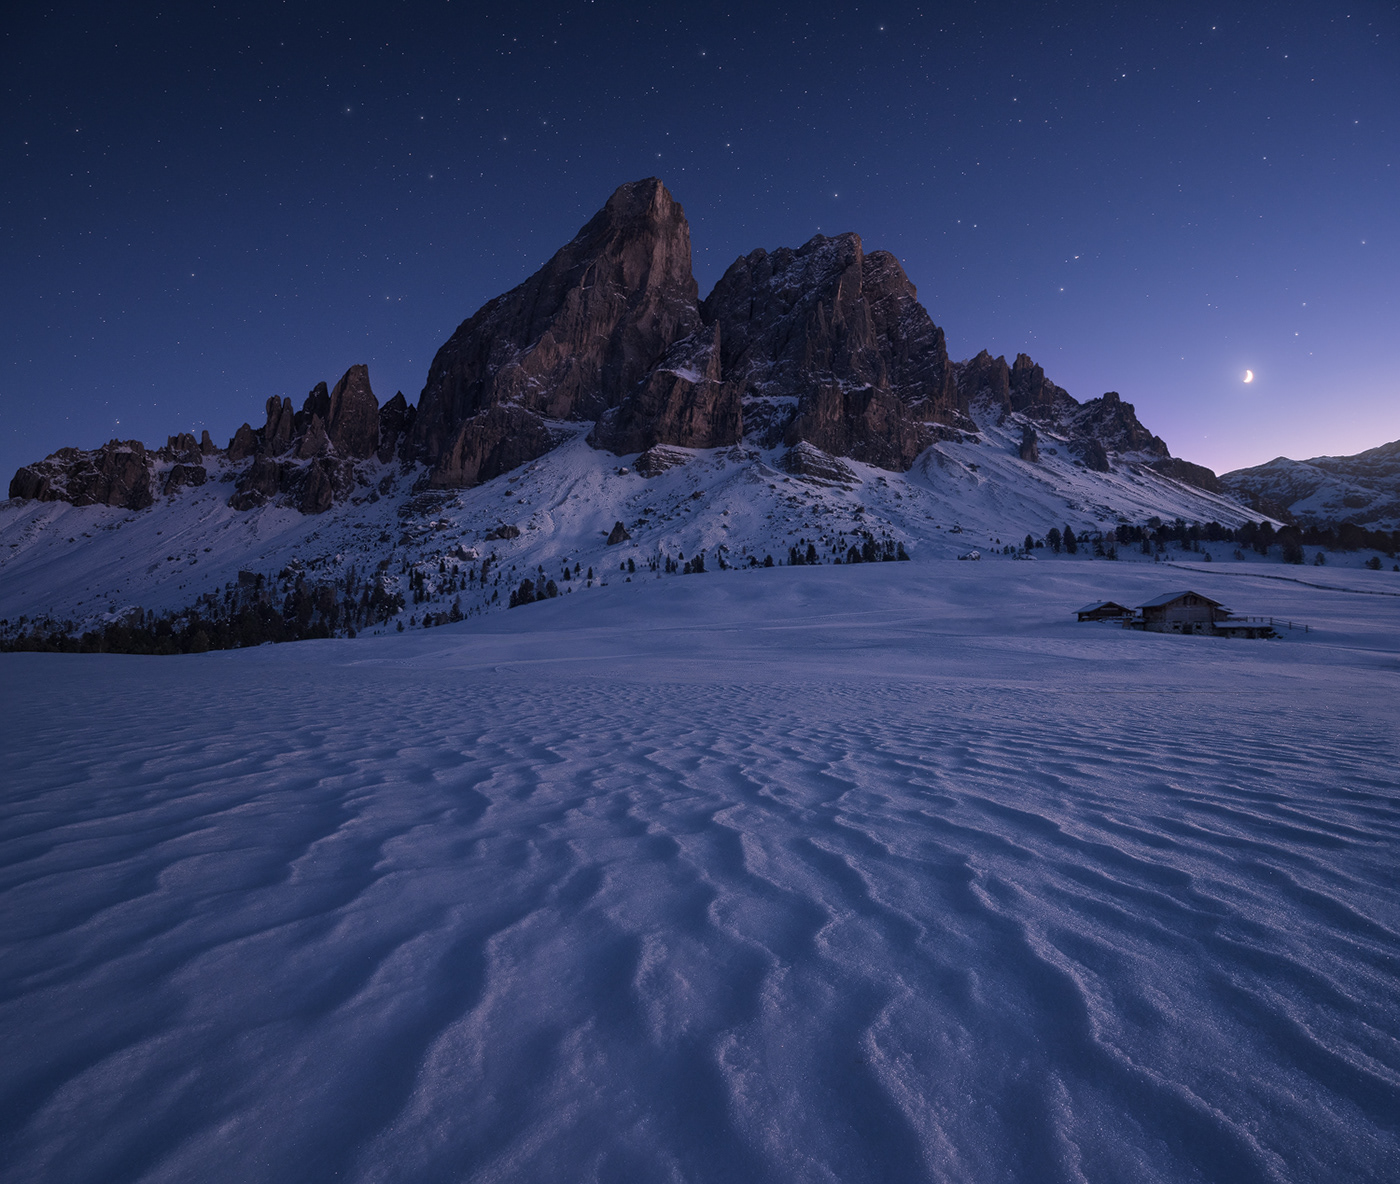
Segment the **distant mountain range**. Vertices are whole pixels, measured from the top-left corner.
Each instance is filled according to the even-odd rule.
[[[1297,523],[1321,522],[1350,523],[1374,530],[1400,530],[1400,439],[1349,457],[1321,456],[1298,462],[1281,456],[1265,464],[1230,472],[1220,478],[1222,488],[1239,501],[1274,518]]]
[[[0,515],[0,616],[55,614],[80,623],[157,607],[170,612],[259,574],[298,584],[313,569],[343,593],[370,597],[365,572],[374,572],[375,605],[464,587],[450,573],[472,573],[468,611],[498,603],[475,557],[522,570],[630,560],[665,572],[671,557],[707,552],[732,567],[815,545],[827,560],[869,546],[902,546],[915,555],[952,555],[972,544],[1003,546],[1066,525],[1101,536],[1157,518],[1237,527],[1319,496],[1309,472],[1330,473],[1345,507],[1386,482],[1393,514],[1395,454],[1345,470],[1309,461],[1290,477],[1253,478],[1290,461],[1216,478],[1212,471],[1175,457],[1114,391],[1080,404],[1023,353],[1011,363],[983,352],[957,363],[895,257],[865,250],[858,235],[816,236],[798,249],[758,250],[736,261],[702,301],[692,274],[689,229],[682,208],[656,178],[625,185],[539,272],[468,317],[436,354],[416,406],[399,393],[381,406],[363,364],[310,392],[299,410],[287,399],[269,398],[262,426],[242,425],[225,448],[185,433],[156,448],[116,439],[96,449],[65,448],[16,472]]]

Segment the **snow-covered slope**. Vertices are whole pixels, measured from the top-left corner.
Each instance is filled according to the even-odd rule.
[[[1374,530],[1400,530],[1400,440],[1352,456],[1338,457],[1322,456],[1299,462],[1281,456],[1263,465],[1226,473],[1219,479],[1231,494],[1247,502],[1276,507],[1299,521],[1348,522]]]
[[[406,596],[407,616],[417,616],[409,593],[412,573],[420,570],[435,614],[458,602],[465,614],[504,606],[507,580],[543,574],[567,589],[586,589],[589,567],[601,581],[630,560],[649,575],[658,557],[689,558],[703,551],[711,568],[785,559],[791,546],[813,543],[826,562],[868,536],[902,543],[916,560],[949,557],[974,548],[1002,547],[1055,527],[1099,531],[1159,518],[1237,525],[1259,514],[1126,459],[1104,474],[1078,464],[1065,441],[1041,424],[1040,462],[1019,459],[1022,419],[982,413],[979,433],[934,445],[903,475],[844,459],[835,466],[847,479],[821,480],[782,471],[782,449],[665,450],[678,464],[651,478],[636,473],[634,456],[620,458],[587,446],[587,425],[552,423],[569,441],[527,466],[472,489],[422,492],[422,468],[363,461],[358,495],[317,516],[272,504],[244,512],[227,506],[233,469],[211,457],[208,483],[176,490],[145,511],[15,500],[0,505],[0,619],[48,616],[84,627],[131,611],[184,609],[202,595],[218,596],[243,571],[273,577],[293,564],[311,580],[343,581],[350,569],[379,581]],[[609,547],[605,540],[617,520],[623,522],[631,540]],[[487,539],[500,525],[519,527],[518,539]],[[476,578],[486,556],[495,556],[491,583]],[[581,580],[562,580],[564,564],[580,569]]]
[[[1347,572],[1332,592],[1223,562],[1187,572],[1152,564],[927,561],[635,581],[427,632],[176,657],[0,654],[0,1181],[788,1181],[1392,1181],[1400,1155],[1400,811],[1394,744],[1400,610],[1390,573]],[[1073,623],[1073,608],[1104,596],[1132,603],[1191,584],[1243,611],[1310,624],[1271,643],[1159,636]],[[642,486],[578,463],[576,493],[700,486],[773,533],[807,519],[747,467],[714,456],[666,486]],[[704,542],[704,524],[664,500],[653,516],[679,547]],[[511,520],[538,519],[541,548],[559,509],[528,486]],[[877,493],[900,510],[932,496],[891,483]],[[264,541],[289,548],[307,538],[263,520]]]

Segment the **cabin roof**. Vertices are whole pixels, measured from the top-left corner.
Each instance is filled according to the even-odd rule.
[[[1224,607],[1220,602],[1192,590],[1185,590],[1176,592],[1164,594],[1137,606],[1139,609],[1159,607],[1163,607],[1187,596],[1195,596],[1210,605],[1216,607]]]
[[[1089,604],[1077,610],[1080,614],[1095,611],[1104,608],[1114,608],[1129,611],[1126,606],[1114,601],[1106,600]]]

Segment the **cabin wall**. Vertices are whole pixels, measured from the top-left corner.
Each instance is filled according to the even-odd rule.
[[[1210,605],[1204,602],[1192,603],[1177,602],[1169,605],[1143,609],[1144,624],[1149,630],[1177,632],[1188,631],[1185,626],[1209,626],[1220,614]]]

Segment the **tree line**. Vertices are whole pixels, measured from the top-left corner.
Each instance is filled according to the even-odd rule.
[[[1147,555],[1165,553],[1172,544],[1184,551],[1199,551],[1201,543],[1228,543],[1266,556],[1275,547],[1285,562],[1299,564],[1305,561],[1304,547],[1312,547],[1324,551],[1376,550],[1392,558],[1400,551],[1400,531],[1369,530],[1351,523],[1286,525],[1276,529],[1271,522],[1248,522],[1234,529],[1216,522],[1190,523],[1179,517],[1169,522],[1155,517],[1140,525],[1122,524],[1104,531],[1081,530],[1077,536],[1071,527],[1049,529],[1042,539],[1028,533],[1020,549],[1048,548],[1055,553],[1077,554],[1082,548],[1090,548],[1097,557],[1117,558],[1119,547],[1132,546]],[[1378,558],[1370,566],[1380,567]]]
[[[220,592],[205,593],[189,608],[163,612],[136,609],[120,619],[81,632],[72,620],[38,619],[0,620],[0,651],[176,655],[337,636],[353,637],[364,628],[389,621],[405,607],[403,594],[389,589],[380,574],[364,579],[353,566],[333,580],[311,580],[303,569],[288,567],[271,580],[264,573],[242,572]]]

